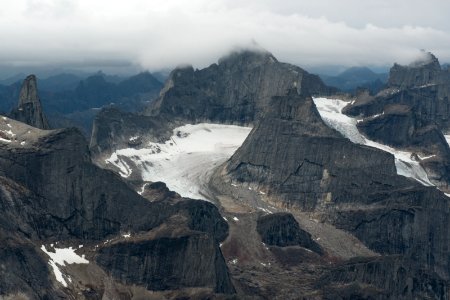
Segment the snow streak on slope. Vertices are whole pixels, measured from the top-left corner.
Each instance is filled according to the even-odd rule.
[[[252,128],[236,126],[203,123],[194,125],[187,125],[174,129],[172,138],[164,143],[150,143],[143,149],[126,148],[115,152],[105,161],[118,167],[122,176],[127,177],[131,175],[133,169],[137,168],[141,172],[143,181],[164,181],[170,189],[185,197],[207,200],[208,189],[207,187],[211,174],[215,168],[229,159],[242,144],[250,132]]]
[[[49,263],[53,270],[55,276],[58,281],[65,287],[67,287],[67,283],[65,277],[71,282],[70,277],[64,276],[58,266],[64,266],[67,264],[86,264],[90,262],[84,258],[84,255],[80,256],[75,253],[75,249],[71,247],[67,248],[56,248],[52,251],[47,251],[46,247],[43,244],[40,249],[47,254],[50,258]]]
[[[361,144],[380,149],[395,155],[395,163],[398,175],[400,175],[413,178],[425,186],[432,186],[425,171],[419,163],[419,162],[411,158],[412,153],[410,152],[397,150],[386,145],[367,139],[361,134],[357,128],[357,120],[343,114],[342,109],[349,104],[343,100],[323,98],[313,98],[315,104],[322,118],[327,125],[335,129],[354,143]]]

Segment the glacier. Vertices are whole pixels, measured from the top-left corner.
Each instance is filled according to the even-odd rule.
[[[182,196],[197,199],[210,200],[207,186],[211,175],[215,168],[230,158],[246,139],[252,128],[242,126],[202,123],[194,125],[189,124],[174,129],[171,138],[164,143],[158,143],[150,142],[142,149],[126,148],[115,151],[105,162],[118,168],[121,177],[129,177],[133,170],[133,166],[139,170],[143,180],[152,182],[161,181],[165,183],[169,189],[178,193]]]

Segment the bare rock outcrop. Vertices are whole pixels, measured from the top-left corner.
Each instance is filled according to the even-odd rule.
[[[24,81],[20,93],[18,106],[11,113],[11,117],[17,120],[25,123],[31,126],[42,129],[50,129],[46,116],[44,114],[39,96],[38,97],[37,81],[35,75],[29,75]]]

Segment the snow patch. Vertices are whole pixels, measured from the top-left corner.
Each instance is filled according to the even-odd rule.
[[[11,141],[12,140],[8,140],[0,137],[0,141],[3,142],[10,143]]]
[[[412,158],[412,153],[410,152],[398,150],[366,138],[360,133],[356,126],[357,120],[343,114],[342,109],[349,104],[347,102],[339,99],[317,98],[313,98],[316,106],[324,122],[329,126],[338,131],[351,141],[354,143],[365,145],[383,150],[394,155],[397,174],[414,179],[426,186],[432,186],[425,171],[419,163]]]
[[[233,220],[237,222],[238,221],[240,220],[236,217],[233,217]]]
[[[75,253],[75,249],[71,247],[67,248],[54,248],[55,252],[47,251],[45,246],[43,244],[40,249],[47,254],[50,258],[49,260],[49,264],[52,268],[57,281],[58,281],[65,287],[67,287],[67,283],[65,277],[71,282],[70,278],[62,273],[59,267],[64,266],[67,264],[87,264],[90,262],[85,259],[84,255],[80,256]],[[53,244],[50,246],[53,247]]]
[[[127,148],[115,151],[105,162],[116,166],[120,171],[120,176],[129,177],[132,171],[131,164],[141,172],[143,181],[162,181],[166,183],[168,188],[185,197],[207,200],[207,184],[214,169],[229,159],[242,144],[251,131],[250,127],[202,123],[194,125],[185,125],[174,129],[172,137],[166,143],[149,143],[142,149]]]
[[[268,209],[260,207],[257,207],[257,209],[258,209],[269,214],[270,214],[274,213]]]
[[[424,160],[437,156],[435,155],[423,156],[423,157],[419,155],[417,155],[420,160]]]

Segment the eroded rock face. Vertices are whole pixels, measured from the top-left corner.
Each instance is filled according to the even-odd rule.
[[[173,290],[188,287],[207,287],[218,293],[234,294],[234,289],[227,272],[226,265],[217,243],[207,234],[193,232],[173,237],[163,237],[149,240],[119,243],[101,249],[97,257],[97,262],[111,273],[115,277],[126,283],[143,285],[152,290]]]
[[[450,234],[446,229],[449,225],[449,199],[434,187],[426,187],[396,174],[393,156],[375,149],[351,143],[329,128],[316,115],[316,109],[310,97],[292,92],[284,97],[274,97],[272,109],[256,126],[245,143],[215,176],[211,183],[221,191],[227,191],[224,187],[233,184],[266,192],[261,198],[275,206],[313,212],[325,222],[351,233],[372,250],[384,256],[399,255],[408,275],[417,280],[423,270],[427,270],[430,282],[447,285],[450,277],[447,250],[450,243]],[[348,279],[349,283],[362,282],[363,290],[350,288],[348,292],[361,296],[373,296],[377,299],[388,299],[401,294],[397,286],[380,285],[386,280],[397,280],[397,270],[385,265],[379,267],[379,272],[372,272],[372,266],[362,271],[361,279]],[[417,283],[415,289],[408,290],[405,297],[427,295],[427,288]],[[370,281],[379,291],[374,294],[364,288],[364,282]],[[447,292],[439,287],[429,293],[444,298]],[[354,276],[350,268],[348,276]]]
[[[157,117],[149,117],[121,111],[116,108],[109,107],[101,110],[94,120],[93,129],[90,144],[90,148],[94,155],[106,154],[117,149],[131,147],[139,147],[149,140],[155,141],[164,140],[170,137],[172,133],[171,130],[174,127],[169,120],[163,120]]]
[[[57,298],[59,294],[52,289],[57,286],[44,258],[45,254],[39,249],[43,243],[101,244],[101,248],[93,247],[93,252],[102,249],[101,261],[106,271],[116,274],[124,271],[111,267],[117,259],[108,255],[105,239],[121,239],[124,232],[138,236],[144,245],[153,243],[158,250],[152,252],[134,251],[133,256],[140,265],[145,258],[170,264],[164,247],[160,248],[158,230],[163,227],[165,236],[174,241],[170,249],[181,259],[191,255],[193,260],[186,260],[180,272],[185,272],[187,268],[208,270],[209,274],[216,274],[215,279],[206,278],[204,273],[189,272],[189,281],[182,275],[180,281],[170,281],[171,272],[158,274],[161,269],[151,271],[152,277],[165,278],[169,285],[159,285],[159,289],[183,287],[211,288],[215,291],[234,293],[218,244],[228,235],[228,227],[215,206],[210,203],[171,196],[157,201],[150,201],[140,196],[116,174],[93,165],[86,141],[77,129],[43,131],[6,118],[11,129],[16,135],[14,140],[0,142],[0,207],[4,213],[0,214],[0,231],[1,247],[0,265],[9,266],[15,274],[0,277],[0,296],[24,293],[33,298]],[[131,275],[123,284],[147,285]],[[124,251],[133,251],[135,245],[125,243],[120,249]],[[179,235],[180,230],[188,233],[182,242],[174,237]],[[215,257],[210,261],[195,258]],[[176,219],[179,226],[169,226]],[[14,257],[21,257],[14,265]],[[127,276],[116,276],[119,281]],[[148,285],[150,289],[156,286]]]
[[[391,68],[388,82],[388,86],[403,89],[414,87],[418,87],[430,84],[440,83],[445,79],[446,73],[442,72],[440,64],[437,58],[431,52],[423,52],[421,58],[407,66],[396,64]]]
[[[431,53],[424,53],[424,59],[409,66],[394,65],[391,70],[387,89],[370,98],[364,95],[358,95],[354,103],[345,109],[345,113],[363,118],[357,127],[369,138],[385,144],[415,152],[423,157],[432,158],[420,162],[425,169],[431,182],[448,192],[450,181],[450,149],[442,133],[448,133],[450,126],[449,96],[450,92],[450,74],[448,69],[441,69],[439,62]]]
[[[265,51],[243,51],[233,53],[207,68],[200,70],[195,70],[191,67],[179,68],[172,72],[163,89],[159,98],[151,108],[150,113],[158,115],[166,115],[191,121],[208,120],[213,122],[243,124],[251,124],[259,117],[269,104],[272,96],[285,94],[288,89],[295,87],[298,91],[305,90],[313,94],[327,94],[333,90],[324,85],[318,76],[312,75],[298,67],[280,62],[271,54]]]
[[[37,84],[35,75],[29,75],[24,81],[20,93],[18,107],[11,112],[11,116],[15,119],[37,128],[44,129],[50,129],[47,119],[44,114],[42,107],[41,102],[38,95]]]
[[[373,201],[367,196],[367,190],[379,189],[383,190],[391,186],[396,181],[404,185],[409,185],[409,180],[397,177],[393,156],[385,152],[373,148],[357,145],[344,138],[337,132],[327,127],[320,117],[311,97],[297,94],[296,90],[291,90],[287,96],[273,98],[271,109],[267,115],[257,124],[241,148],[237,150],[225,167],[225,171],[231,181],[250,183],[269,191],[268,197],[272,193],[286,205],[304,210],[313,210],[330,205],[338,205],[346,203],[360,202],[369,203]]]
[[[284,95],[288,89],[294,88],[298,91],[305,90],[312,94],[329,94],[337,90],[325,86],[318,76],[310,74],[299,67],[279,62],[271,53],[264,51],[247,51],[233,53],[219,60],[218,64],[214,64],[202,70],[195,70],[191,66],[178,68],[172,71],[162,90],[158,99],[150,104],[146,111],[139,115],[126,113],[111,109],[106,109],[97,116],[94,123],[90,147],[95,154],[111,151],[117,147],[127,147],[131,137],[142,136],[142,144],[148,139],[158,140],[169,138],[172,129],[187,123],[196,123],[205,122],[244,125],[253,124],[263,113],[268,108],[272,95]]]
[[[322,287],[324,291],[323,299],[447,299],[449,295],[448,288],[448,282],[441,279],[428,270],[419,268],[409,261],[399,256],[386,256],[377,258],[361,258],[352,260],[334,268],[319,280],[317,285]]]
[[[265,244],[282,247],[291,246],[300,246],[310,250],[319,254],[323,254],[323,250],[321,248],[316,242],[312,240],[311,235],[307,232],[301,229],[298,223],[292,215],[288,213],[277,213],[263,216],[258,219],[257,230]]]

